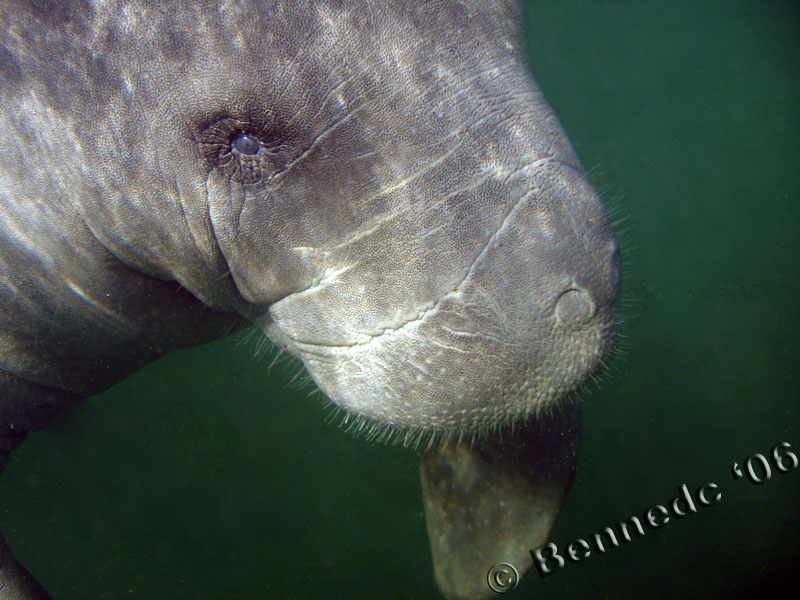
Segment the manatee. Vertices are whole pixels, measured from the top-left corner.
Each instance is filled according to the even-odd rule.
[[[613,227],[556,117],[526,68],[519,5],[505,0],[292,1],[160,2],[152,0],[4,0],[0,13],[0,469],[28,432],[45,427],[72,405],[109,387],[167,352],[209,341],[252,326],[298,360],[354,430],[419,447],[424,500],[437,581],[446,598],[491,597],[486,570],[499,561],[530,567],[529,549],[544,543],[573,477],[581,417],[577,392],[611,360],[619,326],[620,258]],[[0,598],[47,598],[47,593],[15,559],[0,535]]]

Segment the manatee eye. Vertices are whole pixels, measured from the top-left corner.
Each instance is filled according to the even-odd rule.
[[[198,133],[193,135],[203,160],[202,164],[207,174],[216,171],[241,184],[269,184],[275,174],[281,172],[302,152],[294,130],[290,130],[271,116],[267,119],[248,116],[237,118],[226,116],[215,116],[214,120],[204,124],[199,124]]]
[[[233,147],[240,153],[244,155],[253,155],[257,153],[260,147],[259,142],[253,137],[246,134],[239,134],[233,141]]]

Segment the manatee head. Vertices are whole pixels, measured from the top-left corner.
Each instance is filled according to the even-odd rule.
[[[605,364],[615,344],[620,277],[619,252],[611,224],[555,116],[526,70],[516,7],[501,1],[391,2],[233,2],[220,11],[215,3],[185,3],[177,14],[150,6],[94,4],[87,46],[70,49],[75,81],[65,72],[56,111],[65,116],[64,157],[75,151],[92,160],[73,173],[87,193],[74,200],[92,233],[123,262],[155,277],[178,282],[211,308],[244,314],[278,345],[300,358],[321,390],[355,422],[414,432],[479,432],[524,419],[577,389]],[[80,80],[91,78],[91,90],[81,89]]]

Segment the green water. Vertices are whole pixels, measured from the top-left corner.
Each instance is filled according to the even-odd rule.
[[[623,229],[627,287],[625,339],[611,373],[586,395],[581,463],[575,485],[550,539],[561,546],[673,498],[682,482],[694,489],[710,481],[719,484],[723,500],[606,554],[590,558],[543,579],[531,573],[508,598],[763,598],[790,580],[800,555],[800,472],[778,475],[759,487],[731,477],[730,464],[785,440],[800,447],[798,264],[800,253],[800,10],[797,2],[609,2],[530,2],[528,8],[530,52],[534,73]],[[171,355],[81,407],[55,429],[36,433],[16,452],[0,483],[0,522],[18,556],[59,599],[106,598],[347,598],[436,599],[413,452],[359,441],[325,422],[321,397],[287,385],[295,369],[283,362],[268,370],[271,356],[253,359],[255,341],[243,336]]]

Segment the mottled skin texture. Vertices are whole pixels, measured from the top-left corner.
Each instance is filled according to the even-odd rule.
[[[337,405],[366,422],[409,432],[486,432],[536,413],[576,389],[604,364],[615,343],[620,258],[612,227],[560,125],[525,69],[518,29],[518,6],[504,1],[295,2],[47,2],[9,0],[0,4],[0,249],[0,463],[30,429],[41,427],[63,407],[109,386],[166,351],[216,338],[248,323],[256,324],[276,343],[301,359],[316,383]]]

